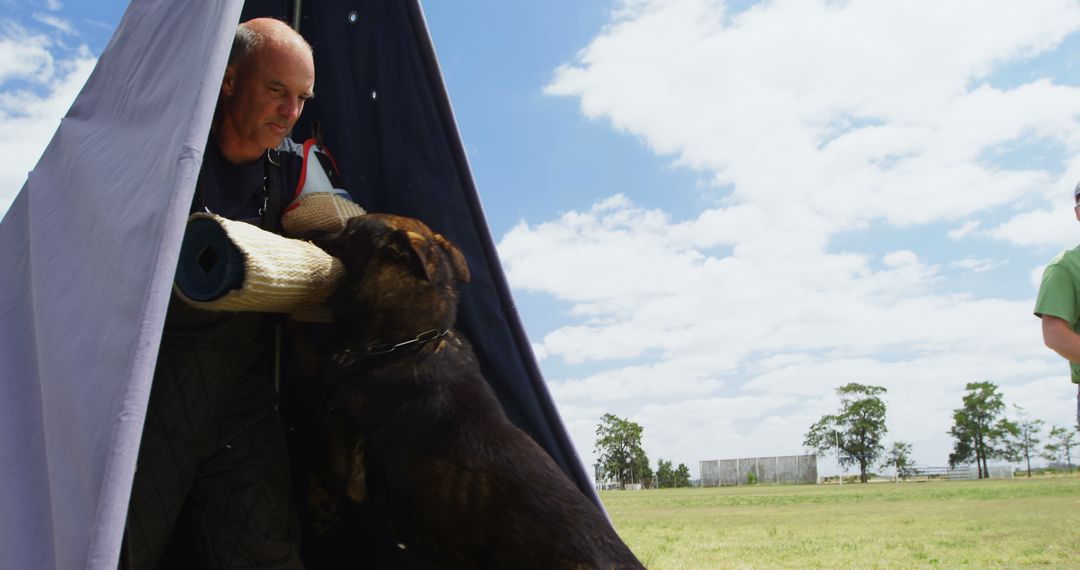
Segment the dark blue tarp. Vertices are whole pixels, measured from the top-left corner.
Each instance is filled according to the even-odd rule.
[[[368,211],[393,213],[417,217],[458,244],[468,260],[473,280],[463,288],[459,327],[471,340],[486,374],[510,417],[541,444],[586,493],[593,494],[591,481],[584,472],[552,402],[519,319],[483,213],[420,5],[415,1],[310,0],[303,3],[300,31],[315,48],[316,95],[293,132],[306,134],[312,121],[320,121],[326,133],[326,142],[341,169],[349,191]],[[243,17],[259,15],[260,2],[249,2]],[[513,187],[491,191],[514,192]]]
[[[261,14],[289,19],[295,6],[284,0],[209,0],[193,4],[168,0],[133,0],[89,80],[0,225],[0,560],[10,568],[115,568],[155,359],[182,234],[235,23]],[[487,376],[511,419],[538,441],[586,495],[599,504],[548,393],[519,320],[485,220],[419,4],[416,0],[309,0],[302,5],[301,31],[315,48],[316,98],[306,109],[295,138],[305,138],[311,121],[319,120],[351,194],[368,210],[417,216],[458,244],[468,258],[473,281],[464,287],[458,328],[471,340]]]

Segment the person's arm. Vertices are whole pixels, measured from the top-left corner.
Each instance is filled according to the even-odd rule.
[[[1072,362],[1080,363],[1080,336],[1072,328],[1067,321],[1060,318],[1048,315],[1042,315],[1042,330],[1045,345]]]

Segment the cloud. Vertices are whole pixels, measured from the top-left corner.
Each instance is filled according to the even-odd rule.
[[[883,263],[889,267],[899,267],[903,266],[914,265],[918,263],[918,258],[916,254],[909,250],[903,250],[901,251],[895,251],[888,254],[883,258]]]
[[[1043,347],[1030,300],[1003,300],[950,289],[923,246],[830,248],[838,233],[871,227],[919,228],[956,241],[974,233],[1025,247],[1075,242],[1075,222],[1057,198],[1080,173],[1080,88],[1047,76],[1011,83],[996,81],[996,70],[1051,53],[1080,26],[1080,6],[1071,1],[917,3],[773,1],[734,14],[719,0],[625,0],[614,10],[611,22],[569,63],[559,67],[544,92],[579,100],[582,114],[644,141],[656,153],[713,178],[722,204],[678,221],[662,210],[641,208],[620,194],[546,221],[521,221],[498,245],[511,285],[568,304],[571,321],[548,332],[539,343],[546,361],[566,364],[551,381],[553,394],[578,431],[572,433],[583,455],[592,447],[586,414],[604,410],[644,422],[651,455],[684,461],[696,471],[699,459],[797,452],[809,423],[835,409],[834,388],[850,380],[887,386],[894,436],[914,443],[919,462],[943,465],[950,444],[945,434],[966,382],[987,379],[1006,385],[1018,399],[1026,395],[1014,387],[1045,381],[1059,397],[1068,386],[1062,362]],[[999,159],[1004,148],[1020,152],[1035,144],[1050,144],[1065,154],[1063,170]],[[1009,262],[967,254],[949,266],[980,273]],[[1046,416],[1065,422],[1072,406],[1038,404]]]
[[[1045,268],[1044,266],[1039,266],[1034,268],[1033,268],[1029,274],[1029,279],[1031,286],[1033,292],[1038,291],[1042,281],[1042,278]]]
[[[938,280],[938,267],[922,263],[911,250],[887,253],[877,268],[867,256],[830,252],[793,242],[776,243],[763,237],[763,247],[749,240],[725,256],[709,252],[717,237],[707,235],[706,228],[724,212],[710,209],[691,222],[666,222],[662,214],[625,204],[619,208],[567,213],[560,219],[533,227],[521,223],[502,238],[499,247],[509,280],[518,288],[547,293],[571,304],[571,314],[581,317],[580,323],[556,329],[543,339],[546,357],[559,356],[570,362],[641,357],[649,354],[668,358],[707,354],[708,370],[732,370],[747,357],[760,352],[837,349],[872,351],[924,342],[954,329],[944,322],[927,333],[922,312],[934,312],[933,322],[985,309],[1015,311],[1015,306],[931,293]],[[967,333],[956,330],[959,342]]]
[[[999,260],[982,258],[966,257],[966,258],[955,261],[950,264],[954,267],[967,270],[977,273],[984,272],[1008,264],[1008,260]]]
[[[1077,385],[1061,381],[1067,373],[1039,378],[1026,383],[1002,387],[1003,398],[1005,402],[1014,403],[1021,406],[1030,419],[1044,419],[1053,418],[1048,423],[1047,427],[1054,425],[1069,427],[1075,427],[1075,416],[1071,417],[1058,413],[1062,402],[1074,402],[1077,394]],[[1015,421],[1017,418],[1011,405],[1007,412],[1010,418]],[[1062,359],[1060,369],[1064,372],[1066,364]]]
[[[1007,221],[989,231],[992,236],[1020,245],[1039,245],[1071,247],[1077,243],[1077,220],[1069,205],[1065,203],[1053,209],[1028,211],[1017,214]]]
[[[52,79],[55,64],[51,50],[54,44],[49,36],[30,33],[22,27],[10,23],[0,26],[0,86],[12,79],[34,80],[44,82]]]
[[[63,6],[61,0],[46,0],[46,8],[52,11],[57,11],[61,10]]]
[[[509,280],[516,288],[545,293],[569,304],[577,322],[553,329],[538,344],[547,361],[558,358],[572,365],[590,362],[603,368],[587,375],[549,378],[555,401],[576,410],[619,409],[642,419],[649,405],[677,411],[707,401],[726,411],[728,403],[755,395],[779,403],[795,397],[812,403],[847,381],[887,385],[894,400],[896,436],[917,443],[923,463],[941,463],[949,445],[944,435],[966,382],[984,378],[1005,384],[1061,368],[1057,358],[1043,348],[1030,301],[1009,301],[941,292],[937,266],[924,264],[912,250],[886,253],[876,265],[872,257],[789,244],[787,248],[735,247],[729,254],[710,249],[719,239],[703,230],[724,211],[707,210],[694,220],[676,222],[616,195],[586,212],[567,212],[558,219],[533,226],[521,222],[498,245]],[[699,461],[712,445],[746,456],[794,453],[808,424],[833,408],[823,405],[787,409],[749,408],[741,412],[758,418],[739,428],[744,440],[723,442],[697,435],[701,428],[682,423],[646,423],[661,456]],[[970,258],[957,264],[974,272],[1000,265],[1000,261]],[[591,449],[591,431],[582,427],[578,449]],[[768,431],[749,428],[769,418],[777,418]],[[589,418],[574,416],[571,421],[587,425]],[[1069,411],[1059,405],[1058,417]]]
[[[0,28],[0,155],[7,157],[0,169],[0,215],[5,212],[25,181],[29,170],[37,161],[54,132],[95,65],[96,59],[84,45],[71,51],[59,48],[49,36],[30,32],[18,26],[10,25]]]
[[[972,220],[966,222],[959,227],[949,231],[946,235],[952,240],[957,241],[969,235],[978,229],[982,222],[978,220]]]
[[[1045,137],[1060,140],[1075,153],[1080,89],[1043,80],[1004,90],[987,83],[995,65],[1048,51],[1080,25],[1080,7],[1066,0],[1043,0],[1026,4],[959,2],[946,6],[925,2],[895,4],[858,1],[841,3],[780,1],[761,4],[728,18],[725,3],[707,0],[674,0],[659,2],[624,2],[622,15],[580,52],[577,62],[559,67],[546,93],[578,97],[585,116],[608,119],[617,129],[642,137],[657,153],[672,155],[679,164],[715,173],[716,182],[735,184],[734,196],[744,203],[768,205],[782,198],[802,204],[827,220],[827,229],[850,227],[880,217],[896,225],[955,219],[1017,200],[1055,181],[1045,173],[1033,170],[1005,170],[980,162],[984,150],[1007,142]]]
[[[36,12],[32,15],[35,20],[67,35],[78,35],[78,33],[68,21],[50,14]]]

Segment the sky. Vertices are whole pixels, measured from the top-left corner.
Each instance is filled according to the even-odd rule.
[[[840,406],[835,389],[850,382],[884,386],[888,408],[887,439],[909,442],[918,465],[945,466],[952,443],[947,433],[967,382],[994,381],[1009,403],[1052,425],[1072,426],[1077,403],[1065,361],[1045,347],[1032,310],[1042,268],[1055,254],[1080,242],[1070,195],[1080,176],[1080,3],[1075,0],[981,1],[781,0],[762,2],[697,0],[428,0],[424,9],[479,192],[516,302],[553,397],[585,465],[594,463],[595,427],[607,412],[642,424],[647,456],[686,464],[696,477],[701,460],[799,454],[809,425]],[[0,0],[0,179],[0,213],[7,209],[120,21],[126,1]],[[820,458],[821,474],[836,473],[835,457]]]

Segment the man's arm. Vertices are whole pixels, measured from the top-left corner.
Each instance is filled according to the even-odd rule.
[[[1041,315],[1042,329],[1045,345],[1072,362],[1080,363],[1080,336],[1072,328],[1067,321],[1060,318],[1048,315]]]

